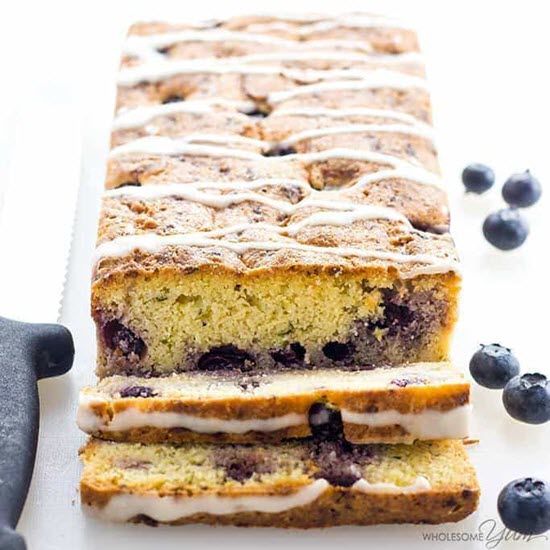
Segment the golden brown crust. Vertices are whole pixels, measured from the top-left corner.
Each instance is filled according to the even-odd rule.
[[[255,103],[259,110],[278,116],[253,117],[237,107],[214,105],[211,112],[195,113],[183,112],[154,116],[150,123],[128,129],[114,129],[111,144],[119,145],[140,137],[155,136],[183,137],[192,134],[215,134],[261,139],[269,146],[302,131],[352,124],[396,124],[392,118],[353,113],[337,118],[283,113],[286,109],[320,107],[324,109],[359,108],[392,110],[426,123],[431,122],[429,96],[423,88],[394,89],[390,87],[305,93],[278,102],[266,101],[266,96],[276,91],[294,89],[317,82],[311,75],[303,82],[283,71],[319,71],[348,69],[367,72],[379,68],[423,77],[423,64],[417,60],[396,57],[392,54],[415,53],[419,48],[413,31],[389,24],[360,27],[356,25],[362,16],[357,14],[334,19],[318,16],[301,21],[274,17],[239,17],[204,26],[204,32],[237,32],[235,39],[180,41],[160,49],[164,61],[203,60],[204,65],[229,58],[236,64],[242,56],[259,55],[261,60],[249,62],[254,66],[278,67],[284,72],[272,75],[237,73],[183,73],[156,81],[119,86],[118,109],[158,105],[174,98],[184,99],[186,103],[220,98]],[[361,204],[395,208],[421,230],[446,231],[450,220],[444,191],[434,186],[396,177],[369,184],[367,188],[345,191],[364,175],[389,167],[372,161],[334,158],[312,161],[301,155],[336,148],[381,153],[437,174],[439,170],[434,145],[426,136],[395,132],[370,131],[335,134],[300,140],[292,146],[296,155],[274,158],[256,157],[250,159],[202,156],[198,154],[169,155],[126,153],[109,159],[106,187],[110,189],[128,184],[145,186],[165,183],[226,182],[264,178],[298,179],[315,189],[340,188],[339,199]],[[223,228],[239,223],[262,222],[283,228],[323,208],[308,208],[290,215],[251,200],[222,209],[170,198],[147,200],[118,197],[105,200],[99,227],[99,244],[124,235],[188,233]],[[200,249],[181,247],[158,254],[127,255],[101,261],[95,280],[119,274],[134,275],[178,269],[180,273],[213,268],[248,274],[258,270],[285,270],[324,266],[352,273],[358,269],[395,267],[403,277],[419,266],[410,263],[406,266],[355,258],[340,258],[319,252],[282,250],[274,251],[253,250],[242,255],[214,246]],[[453,244],[448,236],[430,236],[404,229],[401,224],[372,219],[345,227],[326,226],[305,228],[291,238],[295,243],[325,247],[348,246],[391,253],[420,254],[456,259]],[[187,30],[202,32],[194,26],[162,23],[140,23],[131,28],[130,36]],[[292,205],[306,197],[294,189],[287,198],[281,195],[284,184],[260,192]],[[244,232],[238,240],[281,240],[271,232],[252,230]],[[283,38],[276,43],[238,39],[240,32],[267,37]],[[134,67],[150,61],[129,56],[123,59],[122,68]],[[234,145],[230,147],[261,152],[257,145]],[[323,52],[344,56],[323,59]],[[312,58],[291,54],[314,52]],[[369,49],[385,55],[366,55]],[[282,58],[264,57],[269,54],[282,54]]]
[[[289,439],[304,438],[311,435],[309,424],[305,424],[269,432],[251,431],[243,434],[218,432],[213,434],[195,432],[184,428],[165,428],[145,427],[122,431],[99,431],[89,434],[94,437],[111,441],[120,442],[153,444],[160,443],[174,444],[193,443],[234,444],[247,443],[274,443]],[[402,442],[402,435],[398,440],[385,442]]]
[[[323,495],[310,504],[279,513],[244,512],[224,515],[196,514],[168,523],[174,525],[201,523],[222,525],[294,528],[313,528],[343,525],[364,525],[402,523],[419,523],[434,524],[460,521],[475,511],[479,501],[479,488],[475,479],[462,487],[445,490],[422,492],[415,494],[365,494],[343,488],[329,487]],[[81,486],[81,498],[84,505],[92,508],[104,506],[115,492],[99,492],[84,482]],[[151,519],[146,517],[136,517],[132,521],[151,523]]]
[[[331,18],[326,15],[320,14],[311,16],[310,21],[294,21],[275,15],[253,15],[237,16],[222,20],[216,20],[199,27],[205,30],[220,29],[268,35],[303,42],[329,38],[364,41],[368,42],[372,47],[373,51],[381,53],[400,53],[408,51],[418,51],[418,43],[416,33],[412,30],[404,28],[400,25],[368,28],[358,28],[353,26],[353,18],[357,16],[366,16],[370,14],[358,13],[350,13],[348,24],[342,20],[337,27],[327,28],[311,28],[317,23]],[[173,48],[171,53],[180,57],[205,57],[205,52],[214,57],[231,57],[252,53],[263,44],[224,40],[223,42],[211,44],[193,43],[192,48]],[[137,22],[129,28],[129,35],[145,35],[186,30],[197,30],[197,27],[190,24],[154,21],[156,22]],[[262,51],[267,52],[273,51],[273,44],[265,44]]]
[[[192,273],[196,271],[221,273],[245,278],[268,277],[272,273],[325,273],[363,275],[367,278],[375,279],[384,277],[413,277],[416,271],[425,267],[425,263],[413,261],[398,264],[390,260],[362,258],[355,256],[344,257],[329,252],[293,250],[283,248],[273,251],[253,250],[240,254],[223,247],[205,247],[180,246],[164,248],[161,252],[151,254],[136,250],[130,254],[120,257],[104,257],[95,265],[94,272],[93,301],[101,290],[108,283],[159,272],[159,270],[168,277]],[[338,246],[356,246],[365,250],[373,249],[402,254],[430,254],[444,262],[457,260],[452,239],[447,235],[433,235],[413,233],[407,238],[400,237],[398,233],[386,229],[391,227],[391,222],[368,221],[361,224],[361,230],[352,232],[349,228],[337,227],[332,232],[313,227],[303,231],[302,244],[338,243]],[[455,271],[427,276],[456,287],[460,284],[461,278]],[[262,234],[261,230],[250,229],[248,239],[255,233]],[[276,241],[277,237],[269,236]]]
[[[356,391],[325,388],[303,394],[263,397],[226,396],[215,399],[194,398],[187,396],[182,399],[158,398],[130,398],[94,403],[93,408],[98,416],[113,414],[136,408],[149,412],[171,412],[182,413],[203,418],[214,417],[222,420],[238,418],[266,419],[291,413],[306,413],[314,402],[328,401],[338,408],[356,412],[380,412],[388,410],[394,410],[401,413],[418,413],[427,409],[439,411],[447,411],[469,403],[469,382],[465,382],[452,385],[432,386],[410,386],[403,388],[366,390]]]

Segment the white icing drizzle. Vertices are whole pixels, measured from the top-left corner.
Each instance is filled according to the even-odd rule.
[[[379,14],[363,12],[353,12],[345,14],[336,15],[332,15],[314,12],[295,13],[291,12],[270,12],[268,11],[255,14],[256,17],[272,19],[285,22],[298,23],[314,23],[324,21],[332,21],[345,22],[356,18],[360,19],[363,25],[372,26],[381,26],[379,27],[389,26],[392,28],[408,28],[403,20],[394,18]]]
[[[347,90],[358,90],[382,88],[390,88],[406,90],[417,88],[423,90],[427,90],[427,84],[425,80],[419,77],[387,70],[385,69],[378,69],[369,72],[365,78],[361,78],[357,80],[340,80],[325,82],[319,82],[314,84],[301,86],[278,92],[274,92],[268,95],[268,103],[273,104],[277,104],[300,95],[305,95],[328,91]]]
[[[140,515],[145,515],[159,522],[170,522],[202,513],[214,515],[223,515],[248,512],[277,513],[309,505],[319,498],[329,488],[329,483],[324,479],[318,479],[300,488],[290,494],[280,495],[265,495],[225,496],[210,494],[191,496],[162,496],[158,494],[138,494],[132,493],[112,495],[104,506],[91,505],[87,506],[90,513],[102,519],[117,522],[124,522]],[[431,485],[425,477],[419,475],[410,485],[402,486],[386,482],[371,483],[364,479],[356,481],[349,490],[367,494],[414,494],[431,490]]]
[[[187,154],[193,156],[227,157],[248,160],[263,158],[261,154],[255,152],[239,149],[232,149],[224,147],[190,143],[188,138],[179,138],[175,139],[164,136],[145,136],[119,146],[112,149],[109,154],[110,158],[127,154],[131,154],[176,155]],[[218,135],[218,143],[223,141],[224,136]]]
[[[352,486],[352,490],[358,491],[364,493],[370,494],[375,493],[398,494],[407,494],[428,491],[431,489],[431,485],[427,479],[422,476],[418,476],[412,484],[404,486],[398,486],[392,483],[382,482],[371,483],[364,479],[361,479],[355,482]]]
[[[234,134],[205,134],[195,133],[173,138],[166,136],[145,136],[128,142],[112,150],[109,155],[114,156],[122,154],[139,152],[143,153],[176,155],[182,152],[180,146],[184,147],[188,144],[203,144],[242,145],[259,149],[264,152],[277,147],[285,147],[302,141],[331,135],[355,133],[393,133],[417,136],[429,140],[433,140],[433,132],[428,128],[415,127],[410,125],[400,124],[347,124],[345,125],[311,129],[293,134],[278,142],[272,142]],[[385,155],[388,163],[395,164],[396,157]],[[311,154],[295,153],[304,158]],[[349,153],[345,153],[347,159]]]
[[[383,170],[363,175],[356,183],[347,189],[359,189],[367,186],[373,183],[391,179],[402,179],[425,185],[429,185],[443,189],[443,185],[439,177],[432,173],[420,168],[414,167],[401,166],[397,169],[393,170]]]
[[[216,29],[202,32],[186,31],[129,37],[126,47],[126,53],[147,59],[143,65],[122,69],[119,84],[130,85],[137,82],[158,80],[174,74],[237,74],[282,75],[304,82],[325,81],[271,94],[267,101],[273,105],[299,95],[334,90],[356,90],[386,87],[400,89],[425,88],[427,83],[422,78],[384,69],[373,70],[341,69],[327,70],[291,69],[253,64],[271,61],[295,61],[315,59],[359,61],[420,61],[418,53],[366,55],[354,52],[318,51],[321,46],[328,43],[356,49],[357,41],[312,40],[312,50],[304,51],[303,42],[262,35]],[[185,234],[165,235],[147,234],[122,236],[98,246],[96,259],[127,254],[138,248],[153,253],[170,246],[222,246],[239,254],[258,249],[267,250],[290,249],[423,265],[419,270],[424,273],[439,273],[457,269],[456,261],[423,254],[414,255],[358,249],[354,247],[321,247],[288,241],[283,237],[295,235],[307,226],[324,225],[348,225],[360,220],[375,219],[395,220],[410,226],[408,220],[393,209],[340,201],[337,191],[318,192],[302,182],[300,186],[308,190],[309,196],[295,205],[250,192],[220,194],[212,193],[213,189],[256,190],[256,182],[241,182],[208,186],[208,181],[185,185],[169,184],[109,191],[106,196],[132,196],[140,198],[155,198],[171,195],[221,209],[237,202],[256,201],[290,214],[307,207],[323,208],[328,211],[316,212],[298,222],[285,226],[245,223],[212,231]],[[173,138],[162,136],[143,137],[116,147],[109,153],[112,158],[128,154],[211,156],[251,160],[263,158],[260,152],[225,146],[244,146],[264,152],[274,147],[285,147],[303,140],[341,133],[366,132],[387,132],[404,133],[433,139],[429,126],[404,113],[378,109],[356,108],[347,112],[372,116],[386,116],[397,122],[389,124],[347,124],[298,132],[277,143],[272,143],[237,135],[195,134]],[[363,177],[350,188],[362,188],[374,182],[392,178],[402,178],[431,185],[441,185],[437,176],[417,166],[416,160],[408,161],[391,155],[345,148],[337,148],[318,152],[289,155],[308,163],[338,159],[359,160],[389,167]],[[224,41],[238,39],[269,44],[294,44],[294,51],[253,54],[234,58],[177,60],[159,60],[157,49],[185,41]],[[139,127],[155,117],[181,112],[209,113],[216,105],[230,109],[254,109],[253,104],[215,98],[205,101],[180,102],[166,105],[144,107],[118,112],[114,129]],[[341,18],[327,20],[322,17],[299,29],[307,33],[343,25],[357,27],[380,26],[377,18]],[[243,242],[234,240],[237,234],[247,230],[266,231],[280,239]],[[329,115],[335,117],[333,109],[300,109],[307,116]]]
[[[372,52],[372,47],[367,41],[336,39],[321,39],[301,41],[263,34],[257,34],[245,31],[235,31],[224,29],[210,29],[203,26],[197,26],[200,30],[185,30],[156,33],[144,35],[131,35],[127,37],[123,49],[123,54],[134,57],[154,59],[162,55],[158,50],[183,42],[245,42],[268,45],[295,47],[302,49],[328,47],[357,50],[368,52]],[[361,15],[352,17],[346,16],[328,19],[323,17],[305,20],[295,19],[282,19],[278,17],[277,25],[293,22],[309,24],[305,27],[297,30],[299,34],[305,36],[319,30],[326,30],[342,25],[358,28],[386,27],[403,28],[401,23],[385,18]],[[269,24],[261,23],[255,26],[269,31]]]
[[[113,124],[113,130],[122,130],[142,127],[156,117],[182,113],[202,114],[215,112],[215,107],[227,108],[226,114],[236,111],[243,113],[252,112],[256,105],[252,102],[224,100],[220,98],[214,98],[210,100],[182,101],[164,104],[143,106],[132,109],[122,109],[118,111]],[[363,116],[377,118],[387,118],[408,124],[429,134],[433,131],[430,125],[406,113],[392,110],[361,108],[349,109],[305,108],[278,109],[270,113],[270,117],[289,116],[318,117],[340,118],[356,116]]]
[[[334,148],[316,152],[287,155],[287,157],[292,156],[299,157],[303,162],[310,163],[327,161],[333,159],[340,159],[370,162],[383,165],[387,165],[395,168],[412,167],[419,168],[407,160],[390,155],[373,151],[363,150],[359,150],[348,148]]]
[[[317,213],[294,225],[283,227],[264,224],[245,223],[215,231],[185,234],[165,235],[146,234],[121,236],[96,248],[96,261],[106,256],[121,256],[130,253],[137,248],[155,253],[168,246],[222,246],[240,254],[256,249],[265,250],[290,249],[390,261],[401,263],[415,263],[426,264],[417,271],[424,273],[438,273],[458,270],[457,263],[450,259],[441,259],[426,254],[412,255],[364,250],[352,247],[322,247],[280,240],[276,241],[254,241],[242,242],[217,240],[221,237],[252,229],[264,229],[280,235],[293,235],[308,225],[346,225],[358,220],[378,218],[395,219],[396,212],[385,209],[358,206],[351,211],[334,213],[328,212]],[[403,177],[430,184],[437,180],[436,176],[414,167],[406,161],[392,156],[369,151],[361,151],[350,149],[332,149],[320,152],[295,155],[305,162],[318,162],[335,158],[367,161],[389,166],[396,169],[367,174],[354,185],[360,188],[372,182],[387,178]],[[257,153],[211,146],[189,144],[189,139],[173,139],[161,136],[153,136],[136,140],[113,149],[110,156],[137,152],[156,154],[191,154],[252,159],[262,157]],[[190,199],[221,207],[237,200],[254,200],[258,197],[245,195],[240,197],[220,196],[210,196],[190,187],[182,186],[179,195],[186,193]],[[155,193],[155,191],[136,191],[128,193]],[[250,138],[242,138],[238,141],[250,143]]]
[[[304,486],[289,494],[273,495],[221,496],[213,494],[206,494],[194,496],[161,496],[157,494],[120,494],[112,496],[104,506],[100,507],[92,505],[90,511],[95,515],[104,519],[120,522],[127,521],[136,516],[144,514],[157,521],[168,522],[200,513],[205,513],[215,515],[223,515],[244,512],[276,513],[308,505],[313,502],[323,494],[329,485],[325,479],[318,479],[310,484]]]
[[[162,198],[168,196],[178,196],[183,186],[198,189],[212,189],[232,191],[241,190],[253,190],[268,186],[294,186],[309,192],[315,191],[307,181],[295,179],[260,178],[248,181],[204,181],[200,182],[159,184],[136,187],[130,186],[107,190],[103,195],[107,197],[126,196],[126,195],[137,198],[148,199]]]
[[[162,33],[157,33],[145,35],[131,35],[127,37],[123,47],[123,53],[126,55],[141,58],[163,55],[157,52],[158,49],[169,47],[178,43],[191,42],[227,42],[231,41],[248,42],[260,44],[286,46],[296,42],[268,35],[256,34],[244,32],[238,32],[221,29],[200,31],[190,30],[174,31]]]
[[[352,187],[362,187],[370,183],[386,179],[397,178],[410,179],[415,182],[442,187],[439,177],[432,173],[420,167],[411,164],[407,161],[396,157],[371,151],[342,148],[335,148],[318,152],[288,155],[283,158],[296,157],[306,163],[321,162],[333,159],[343,159],[377,163],[383,165],[388,165],[397,170],[383,170],[365,175]],[[176,155],[185,154],[193,156],[230,157],[250,160],[265,158],[259,153],[238,149],[232,149],[224,147],[191,144],[184,139],[175,139],[164,136],[147,136],[132,141],[112,149],[110,153],[111,158],[123,155],[136,153],[166,155]],[[274,156],[273,160],[279,158]]]
[[[310,196],[295,204],[270,198],[258,193],[231,193],[222,195],[202,192],[192,184],[187,185],[177,184],[163,184],[140,187],[125,187],[108,191],[103,196],[108,197],[127,196],[140,199],[155,199],[172,196],[182,198],[189,201],[217,208],[225,208],[233,204],[250,201],[264,204],[285,214],[290,215],[302,209],[309,208],[322,208],[338,212],[339,216],[335,217],[326,212],[315,213],[299,223],[285,226],[269,226],[273,232],[294,234],[305,225],[341,225],[355,221],[370,219],[385,219],[399,221],[410,226],[408,219],[393,208],[335,200],[334,191],[319,191],[310,189]],[[246,225],[246,228],[258,227],[258,224]]]
[[[79,428],[88,433],[95,433],[99,431],[126,431],[136,428],[149,426],[161,429],[181,428],[190,430],[199,433],[211,434],[219,432],[237,434],[241,434],[253,431],[264,432],[270,432],[307,424],[307,416],[303,414],[291,413],[282,416],[263,419],[231,420],[222,420],[215,418],[204,418],[183,413],[154,411],[146,412],[133,408],[117,413],[109,423],[105,425],[99,417],[93,414],[91,410],[81,405],[78,412],[77,421]]]
[[[418,439],[424,440],[439,439],[460,439],[468,436],[470,432],[470,422],[472,406],[468,404],[445,411],[432,410],[428,409],[418,413],[403,413],[393,410],[382,411],[374,413],[361,413],[345,409],[341,409],[342,420],[347,423],[377,427],[382,427],[390,425],[398,425],[402,427],[411,435]]]
[[[270,432],[290,427],[308,424],[307,414],[289,413],[285,415],[262,419],[222,419],[214,417],[206,418],[179,412],[142,410],[138,407],[129,407],[108,417],[102,417],[94,412],[94,408],[109,401],[107,397],[96,394],[91,395],[80,392],[77,423],[80,429],[88,433],[118,431],[126,431],[143,427],[164,428],[182,428],[201,433],[236,433],[241,434],[252,431],[263,432]],[[406,430],[409,440],[460,439],[469,436],[472,406],[468,404],[445,411],[426,409],[416,413],[401,413],[395,410],[389,410],[367,413],[352,411],[345,408],[341,410],[342,420],[346,423],[364,426],[377,427],[399,426]]]
[[[423,59],[420,53],[416,52],[408,52],[397,54],[361,54],[352,52],[324,51],[320,48],[303,51],[288,51],[245,55],[236,57],[228,57],[222,58],[225,62],[242,63],[253,63],[275,61],[285,62],[298,61],[311,61],[315,60],[326,61],[355,61],[365,63],[397,64],[406,63],[421,63]],[[207,62],[220,61],[220,58],[202,58],[198,59],[193,59],[193,62]]]
[[[233,143],[256,146],[265,149],[272,144],[263,141],[236,135],[200,134],[193,134],[177,138],[172,138],[165,136],[145,136],[131,141],[112,149],[109,154],[111,158],[133,153],[175,156],[185,154],[198,156],[229,157],[248,159],[256,159],[263,158],[262,154],[250,151],[205,145],[207,143]],[[399,168],[416,166],[408,161],[391,155],[365,150],[359,150],[348,148],[334,148],[317,152],[286,155],[286,158],[295,157],[307,163],[327,161],[333,159],[343,159],[370,162]]]
[[[221,98],[215,98],[210,100],[182,101],[164,104],[142,106],[132,109],[122,109],[117,112],[113,125],[113,130],[121,130],[141,127],[157,116],[163,116],[185,112],[186,113],[199,114],[210,113],[214,112],[215,107],[221,107],[229,109],[233,109],[243,112],[248,112],[253,111],[256,105],[252,102],[225,100]]]
[[[147,62],[140,65],[121,69],[118,79],[118,84],[122,86],[130,86],[143,82],[153,82],[165,79],[172,76],[184,74],[210,74],[275,75],[281,75],[299,82],[310,82],[343,79],[360,79],[364,82],[368,82],[377,73],[388,73],[401,76],[405,79],[410,79],[414,82],[418,81],[417,85],[413,86],[400,83],[397,76],[389,76],[384,80],[383,75],[379,75],[372,87],[418,87],[422,86],[423,79],[402,73],[395,72],[382,69],[373,70],[361,69],[328,69],[324,70],[308,69],[294,69],[268,65],[266,66],[250,64],[240,62],[240,58],[230,58],[231,62],[215,59],[210,61],[204,60],[174,60],[170,61],[162,60]]]
[[[428,128],[423,128],[402,124],[347,124],[345,125],[311,129],[296,133],[278,142],[278,145],[283,147],[297,143],[301,141],[332,135],[352,133],[394,133],[418,136],[429,140],[433,140],[433,132]]]
[[[349,15],[320,17],[316,19],[305,20],[299,19],[285,19],[275,16],[273,17],[276,21],[252,23],[246,28],[252,31],[282,31],[293,32],[301,37],[305,37],[317,32],[322,32],[341,27],[357,28],[361,29],[380,28],[394,28],[404,30],[408,30],[410,26],[398,20],[373,15],[361,14],[351,14]],[[292,25],[292,23],[301,23],[299,27]]]
[[[254,241],[242,242],[217,240],[222,237],[251,229],[264,229],[280,235],[284,233],[291,235],[301,230],[306,225],[346,225],[358,220],[378,218],[395,219],[395,211],[390,214],[389,209],[380,210],[371,206],[336,214],[328,212],[319,213],[293,226],[282,227],[264,224],[245,223],[215,231],[185,234],[165,235],[147,234],[122,236],[98,246],[96,250],[96,261],[107,256],[123,256],[138,248],[155,254],[168,246],[197,246],[202,247],[221,246],[240,254],[256,249],[265,250],[289,249],[339,255],[391,261],[399,263],[415,263],[426,264],[416,272],[429,273],[438,273],[458,270],[458,264],[454,260],[437,258],[426,254],[410,255],[388,252],[369,251],[351,247],[322,247],[284,241]],[[351,149],[334,149],[315,153],[298,155],[306,162],[324,161],[333,158],[340,158],[360,160],[389,165],[397,169],[366,174],[354,185],[360,188],[380,179],[402,177],[427,184],[437,182],[436,176],[412,166],[405,161],[392,156],[368,151],[359,151]],[[187,142],[183,142],[163,137],[146,137],[113,149],[111,156],[131,152],[170,154],[180,154],[185,153],[224,156],[236,156],[240,158],[257,158],[262,156],[252,152],[215,147],[191,145]],[[194,199],[198,198],[213,205],[223,206],[223,201],[235,202],[233,198],[226,196],[207,196],[195,194]],[[190,187],[186,190],[182,188],[179,194],[188,193],[190,199],[195,190]],[[128,191],[130,193],[155,193],[155,191],[136,191]],[[246,200],[257,198],[247,196],[239,199]]]
[[[126,235],[101,244],[96,249],[94,257],[95,262],[107,257],[120,257],[130,254],[137,249],[147,253],[156,254],[170,246],[211,247],[219,247],[228,249],[240,255],[253,250],[276,251],[283,249],[347,257],[355,257],[376,260],[394,262],[399,264],[414,263],[423,264],[414,270],[415,274],[424,274],[445,273],[452,271],[459,273],[459,264],[451,258],[439,258],[429,254],[407,254],[361,249],[349,246],[327,247],[298,243],[293,241],[279,240],[257,241],[237,241],[219,240],[219,237],[226,236],[230,233],[236,233],[249,229],[265,229],[270,230],[274,227],[263,224],[252,224],[248,223],[216,231],[197,233],[165,235],[152,234]]]
[[[318,40],[302,42],[280,38],[274,36],[222,30],[214,31],[178,31],[169,33],[145,35],[132,35],[128,37],[123,48],[123,54],[148,61],[167,61],[166,57],[157,50],[184,42],[227,42],[231,41],[250,42],[267,45],[288,47],[290,49],[280,52],[252,54],[219,58],[190,58],[189,62],[233,61],[246,62],[310,60],[314,59],[351,61],[401,63],[422,63],[424,57],[418,52],[406,52],[394,54],[382,53],[372,53],[372,47],[366,42],[334,39]],[[321,51],[325,49],[330,51]]]
[[[216,30],[194,31],[186,30],[144,35],[131,35],[127,37],[123,47],[123,53],[128,56],[140,58],[158,58],[163,55],[156,50],[169,47],[179,43],[190,42],[244,42],[293,48],[299,49],[301,51],[316,50],[324,48],[333,48],[349,50],[358,50],[368,54],[372,53],[372,46],[367,42],[356,40],[334,39],[321,39],[305,41],[298,41],[265,34],[258,34],[242,31],[233,31],[221,29]],[[383,57],[394,55],[398,57],[402,55],[409,57],[409,51],[403,54],[374,54]],[[416,56],[420,59],[420,55],[416,52],[410,52]]]
[[[377,118],[387,118],[417,126],[431,129],[431,126],[423,121],[409,114],[399,111],[387,109],[380,109],[361,107],[343,109],[335,109],[324,107],[296,107],[292,108],[282,108],[274,110],[269,115],[271,118],[281,116],[323,117],[337,118],[358,117],[363,116]]]
[[[351,205],[355,208],[358,204],[339,200],[338,190],[317,190],[311,187],[309,183],[299,180],[258,179],[249,181],[217,182],[196,182],[184,184],[178,183],[159,184],[135,187],[129,186],[107,190],[104,194],[104,198],[127,197],[143,200],[154,200],[173,196],[215,207],[223,207],[233,204],[247,201],[260,202],[290,215],[301,208],[310,207],[318,207],[333,210],[350,210]],[[364,175],[353,185],[347,188],[346,191],[361,189],[375,182],[391,179],[405,179],[423,184],[439,185],[438,178],[422,170],[412,168],[402,169],[384,170]],[[303,190],[311,196],[295,204],[269,198],[260,193],[234,193],[223,196],[206,193],[199,194],[200,189],[226,191],[251,190],[262,188],[268,186],[294,186]]]
[[[180,154],[179,145],[185,148],[187,144],[208,145],[240,145],[254,147],[262,150],[266,150],[272,145],[268,142],[235,134],[219,134],[194,133],[175,138],[171,138],[167,136],[151,136],[150,140],[146,136],[122,145],[118,148],[113,149],[110,153],[116,155],[121,153],[113,153],[113,151],[124,151],[125,146],[128,151],[136,152],[136,149],[143,153],[158,153],[171,155]],[[158,139],[151,139],[154,137],[158,137]],[[147,150],[150,145],[151,149]]]

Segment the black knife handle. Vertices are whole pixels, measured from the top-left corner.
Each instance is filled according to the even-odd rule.
[[[38,392],[36,383],[38,379],[64,374],[71,368],[74,356],[74,346],[71,334],[67,329],[59,325],[21,323],[0,317],[0,550],[18,550],[26,548],[23,539],[13,531],[21,514],[32,475],[37,444],[39,413]]]

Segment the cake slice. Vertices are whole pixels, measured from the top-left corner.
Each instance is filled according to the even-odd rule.
[[[467,438],[470,412],[469,384],[463,375],[449,363],[435,364],[417,364],[395,368],[287,370],[260,374],[192,372],[158,378],[140,378],[132,376],[116,376],[103,379],[96,388],[86,388],[81,391],[78,416],[79,427],[88,433],[108,440],[151,443],[179,443],[192,441],[233,442],[277,441],[343,430],[346,440],[358,443],[411,443],[416,440]]]
[[[440,523],[460,521],[477,508],[479,490],[475,474],[461,442],[447,441],[409,445],[377,445],[353,446],[341,440],[324,441],[308,440],[269,446],[171,445],[115,443],[92,439],[81,451],[84,468],[80,492],[84,508],[103,519],[121,522],[168,523],[175,524],[198,523],[307,528],[350,524],[365,525],[380,523]]]
[[[98,336],[98,374],[149,376],[191,371],[240,370],[249,372],[308,367],[331,368],[447,360],[461,279],[455,249],[448,232],[449,214],[432,134],[429,94],[414,32],[395,21],[369,15],[326,18],[235,18],[209,25],[140,24],[131,28],[122,62],[114,127],[94,265],[91,303]]]

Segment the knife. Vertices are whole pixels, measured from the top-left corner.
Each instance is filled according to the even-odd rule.
[[[22,101],[22,107],[13,118],[15,127],[6,177],[2,177],[3,193],[0,215],[0,252],[2,260],[0,279],[0,314],[20,319],[50,321],[58,320],[67,262],[69,255],[79,176],[81,138],[76,110],[68,105],[41,102]],[[38,380],[64,374],[71,368],[74,356],[74,345],[70,330],[58,324],[29,323],[0,316],[0,550],[20,550],[26,548],[24,539],[15,529],[23,508],[31,480],[37,448],[39,417]]]

